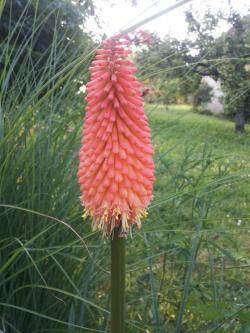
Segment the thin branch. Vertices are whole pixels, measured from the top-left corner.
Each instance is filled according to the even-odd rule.
[[[149,17],[133,25],[126,29],[120,31],[120,33],[125,34],[126,34],[133,31],[142,26],[158,18],[163,15],[168,13],[194,0],[181,0],[183,1],[179,1],[178,3],[171,6],[165,9],[160,11],[161,12],[156,13]]]

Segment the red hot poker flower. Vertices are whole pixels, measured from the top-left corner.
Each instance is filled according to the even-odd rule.
[[[145,114],[144,114],[139,81],[132,74],[137,70],[127,56],[132,52],[127,48],[129,41],[118,36],[104,41],[103,48],[96,51],[96,56],[90,68],[91,74],[91,79],[87,86],[87,104],[83,130],[82,146],[80,150],[80,161],[78,172],[82,203],[85,207],[85,216],[91,216],[93,220],[92,225],[93,230],[100,229],[106,235],[111,234],[115,227],[120,227],[121,233],[126,234],[130,231],[131,225],[135,224],[140,227],[140,219],[146,215],[146,208],[151,200],[154,176],[153,151],[150,138],[150,132]]]

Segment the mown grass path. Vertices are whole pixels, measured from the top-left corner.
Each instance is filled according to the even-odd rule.
[[[147,105],[146,108],[152,130],[152,135],[156,153],[155,157],[157,165],[160,156],[164,155],[173,163],[178,164],[183,158],[184,154],[189,152],[193,154],[193,159],[200,158],[202,148],[205,144],[212,158],[217,160],[211,167],[211,171],[215,171],[219,168],[224,168],[230,174],[237,174],[241,176],[241,179],[234,188],[234,192],[227,201],[223,203],[223,211],[214,211],[215,215],[222,217],[224,213],[228,216],[232,215],[237,221],[244,217],[250,221],[250,128],[247,124],[245,134],[235,133],[233,122],[213,116],[202,115],[194,112],[190,106],[171,106]],[[161,183],[161,178],[157,180]]]

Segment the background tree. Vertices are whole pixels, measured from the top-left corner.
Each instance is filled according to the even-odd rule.
[[[149,45],[136,53],[136,61],[138,65],[138,74],[140,78],[146,86],[154,87],[158,94],[152,97],[152,101],[160,101],[164,103],[170,103],[187,102],[188,96],[198,88],[199,81],[200,79],[198,75],[190,70],[188,65],[192,60],[189,50],[189,45],[184,41],[180,41],[167,35],[163,40],[153,33],[151,42]]]
[[[249,97],[249,76],[246,69],[248,55],[249,51],[245,41],[247,32],[247,26],[243,22],[243,18],[237,13],[231,9],[229,14],[226,16],[219,13],[215,15],[208,11],[202,19],[195,17],[191,11],[186,13],[186,19],[188,23],[189,32],[193,39],[189,44],[191,48],[196,49],[197,53],[193,60],[196,64],[193,70],[203,76],[210,76],[216,79],[220,78],[225,96],[224,104],[225,112],[231,117],[235,119],[235,129],[238,131],[244,131],[244,127],[246,119],[249,115],[249,109],[248,105]],[[225,33],[218,38],[215,37],[215,32],[220,21],[225,19],[231,28]]]
[[[243,23],[243,20],[238,13],[233,12],[228,16],[228,21],[232,27],[226,35],[225,38],[225,44],[224,49],[225,55],[229,58],[221,66],[222,86],[225,93],[225,111],[231,115],[233,115],[235,119],[235,129],[238,131],[244,131],[244,126],[246,121],[250,115],[249,101],[250,99],[250,87],[249,80],[250,76],[246,69],[247,63],[249,60],[250,55],[246,43],[245,37],[246,27]]]
[[[245,122],[249,117],[250,113],[249,106],[250,95],[249,79],[250,31],[249,26],[250,16],[242,17],[231,9],[227,15],[220,13],[214,14],[208,10],[203,17],[191,10],[186,12],[186,20],[188,24],[189,38],[182,41],[167,36],[162,40],[157,35],[152,35],[152,43],[147,47],[137,52],[136,59],[140,70],[138,74],[145,84],[155,88],[149,101],[156,102],[170,103],[187,102],[190,96],[196,94],[200,83],[203,76],[210,76],[216,80],[220,79],[224,95],[224,111],[231,118],[235,118],[235,129],[238,131],[244,131]],[[220,32],[220,24],[226,20],[229,27],[228,31],[218,36]]]
[[[74,2],[66,0],[36,0],[32,1],[22,0],[13,0],[5,2],[0,20],[0,47],[1,51],[0,62],[0,71],[9,71],[9,79],[6,83],[6,76],[2,75],[5,79],[5,84],[7,88],[15,75],[18,73],[20,68],[29,62],[29,66],[26,70],[32,72],[34,82],[38,81],[43,72],[48,70],[48,67],[53,65],[55,72],[61,67],[66,65],[72,57],[77,57],[93,44],[91,40],[91,36],[83,31],[84,23],[89,16],[95,15],[95,8],[92,0],[79,0]],[[48,59],[53,52],[55,56],[50,59],[50,64],[48,64]],[[59,49],[64,52],[58,52]]]

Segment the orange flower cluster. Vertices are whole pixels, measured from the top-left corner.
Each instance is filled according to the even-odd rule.
[[[103,48],[96,51],[96,56],[90,68],[91,74],[91,79],[87,86],[87,104],[83,130],[82,146],[80,150],[80,162],[78,170],[78,177],[80,185],[81,201],[85,208],[85,216],[92,216],[92,230],[100,229],[106,235],[112,234],[114,228],[120,228],[121,235],[127,235],[131,230],[131,225],[135,224],[140,227],[142,217],[146,215],[146,208],[151,200],[154,177],[153,150],[151,143],[149,127],[143,109],[140,84],[133,74],[136,70],[132,62],[128,57],[131,51],[128,47],[129,39],[118,36],[103,42]]]

